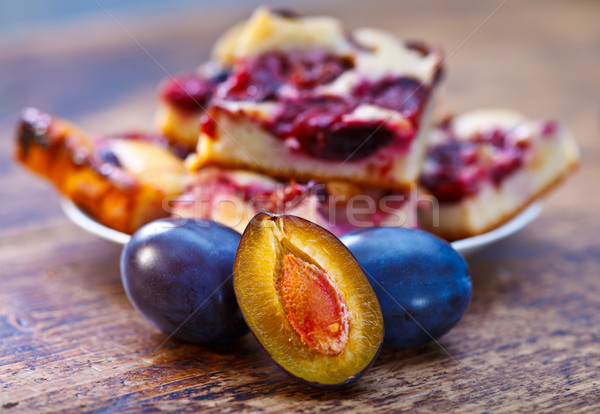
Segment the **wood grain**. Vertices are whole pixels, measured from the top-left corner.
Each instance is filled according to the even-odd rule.
[[[483,106],[511,106],[533,116],[554,116],[569,125],[582,148],[583,162],[580,171],[547,199],[542,217],[526,229],[469,260],[474,286],[473,300],[463,320],[437,343],[405,351],[384,350],[373,369],[353,387],[335,392],[310,389],[280,373],[249,335],[230,349],[208,349],[168,339],[148,324],[130,305],[121,287],[118,265],[120,248],[82,232],[63,217],[52,189],[11,162],[11,125],[23,105],[34,105],[76,121],[88,129],[107,132],[135,126],[148,130],[152,113],[155,85],[166,73],[110,21],[73,28],[49,32],[45,47],[40,47],[39,35],[0,44],[0,76],[10,81],[0,89],[0,302],[0,412],[196,412],[200,411],[333,412],[600,412],[600,233],[599,206],[600,150],[599,131],[600,3],[588,0],[507,2],[480,28],[476,29],[502,1],[351,2],[336,1],[307,4],[302,11],[336,14],[353,27],[360,25],[378,26],[410,38],[420,38],[443,45],[448,57],[445,107],[460,110]],[[219,32],[252,8],[248,5],[235,10],[203,9],[194,14],[144,21],[124,20],[133,35],[168,71],[189,70],[208,55],[209,46]]]

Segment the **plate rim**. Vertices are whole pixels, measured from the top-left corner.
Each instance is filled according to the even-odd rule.
[[[128,242],[131,237],[130,235],[110,228],[100,223],[95,220],[81,209],[71,200],[64,197],[60,197],[60,205],[65,215],[75,224],[82,229],[105,240],[113,242],[117,244],[124,245]]]
[[[488,232],[475,236],[451,242],[452,247],[460,253],[465,255],[481,249],[491,244],[506,238],[523,229],[537,218],[540,214],[543,208],[542,202],[538,200],[531,203],[513,217],[498,227]]]
[[[541,212],[543,206],[541,201],[534,201],[511,219],[493,230],[480,235],[454,241],[450,243],[455,250],[464,256],[468,255],[493,243],[508,237],[522,229],[535,220]],[[110,241],[117,244],[124,245],[131,239],[130,235],[110,228],[101,224],[92,218],[69,199],[65,197],[59,197],[60,205],[67,218],[82,229],[105,240]]]

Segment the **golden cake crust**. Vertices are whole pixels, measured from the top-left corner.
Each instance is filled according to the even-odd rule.
[[[17,137],[16,159],[31,170],[51,181],[62,194],[100,223],[118,231],[130,234],[145,223],[169,215],[163,208],[163,198],[180,193],[183,187],[175,188],[166,192],[162,184],[157,186],[122,168],[118,168],[118,173],[113,173],[107,168],[103,169],[92,160],[92,155],[96,149],[93,140],[73,125],[63,120],[53,118],[35,109],[30,108],[25,110],[16,132]],[[182,165],[181,170],[183,184],[184,169]]]

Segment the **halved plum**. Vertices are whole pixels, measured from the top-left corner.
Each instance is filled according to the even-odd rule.
[[[234,291],[244,318],[259,342],[279,366],[294,377],[313,386],[336,386],[348,384],[359,378],[373,364],[382,344],[384,335],[383,318],[377,297],[361,267],[347,248],[333,234],[311,222],[294,216],[260,213],[250,221],[241,239],[234,265]]]

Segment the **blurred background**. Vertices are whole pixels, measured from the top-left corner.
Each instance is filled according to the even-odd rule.
[[[0,25],[3,34],[23,30],[42,24],[64,23],[70,20],[98,16],[102,14],[101,6],[113,12],[135,14],[141,13],[146,14],[164,11],[167,2],[160,0],[101,0],[97,3],[93,1],[63,0],[54,0],[41,2],[37,0],[22,0],[18,1],[5,1],[0,4]],[[189,6],[199,2],[191,0],[172,0],[168,2],[169,7],[177,8]]]
[[[202,38],[205,26],[215,27],[215,16],[221,21],[227,16],[240,18],[258,5],[261,1],[241,0],[222,0],[218,2],[202,0],[82,0],[24,0],[16,2],[0,1],[0,72],[2,79],[0,90],[0,122],[7,122],[14,118],[16,108],[26,105],[35,105],[64,116],[73,116],[103,107],[131,92],[148,86],[165,76],[167,71],[190,70],[207,56],[208,46],[215,38]]]

